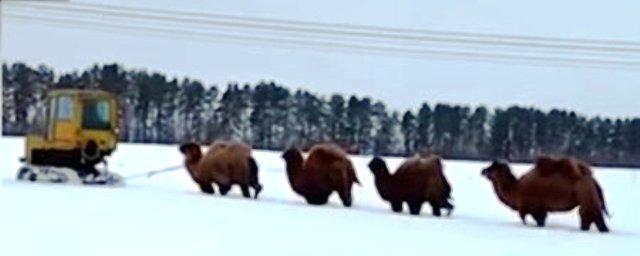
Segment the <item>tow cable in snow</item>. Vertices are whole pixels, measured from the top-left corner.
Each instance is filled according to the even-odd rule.
[[[158,174],[172,172],[184,168],[184,165],[175,165],[177,166],[172,166],[160,169],[158,169],[142,173],[132,175],[125,177],[124,176],[124,180],[128,180],[140,178],[144,177],[149,178],[153,176]]]

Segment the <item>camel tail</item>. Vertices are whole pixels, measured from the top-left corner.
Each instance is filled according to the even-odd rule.
[[[248,159],[249,171],[249,185],[254,188],[254,199],[257,199],[259,195],[263,188],[262,184],[260,184],[259,180],[259,176],[258,172],[259,172],[257,163],[253,157],[249,157]]]
[[[360,186],[362,186],[360,181],[359,180],[353,167],[354,166],[349,166],[349,173],[351,180],[354,180],[352,181]]]
[[[438,172],[439,173],[442,186],[442,193],[447,199],[451,199],[451,195],[452,189],[450,184],[446,178],[444,174],[444,170],[442,163],[442,161],[439,157],[434,163],[435,168]]]
[[[606,204],[602,188],[601,187],[598,183],[594,181],[596,188],[598,196],[601,202],[601,208],[607,217],[609,217],[611,216],[606,206]]]
[[[254,184],[258,183],[259,178],[258,177],[258,170],[259,172],[258,166],[254,158],[253,157],[249,157],[248,159],[249,171],[249,180],[250,184]]]

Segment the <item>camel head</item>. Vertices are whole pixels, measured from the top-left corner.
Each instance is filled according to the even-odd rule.
[[[192,142],[188,142],[180,145],[179,148],[180,152],[185,156],[185,162],[190,162],[199,161],[202,156],[202,152],[200,146],[197,144]]]
[[[184,156],[184,163],[190,173],[193,173],[195,167],[202,157],[202,152],[201,148],[198,144],[191,142],[187,142],[179,146],[180,153],[181,152]]]
[[[504,178],[512,176],[510,167],[509,167],[508,163],[504,160],[498,159],[500,160],[494,160],[492,164],[488,167],[482,170],[481,175],[485,176],[488,179],[492,181],[498,181],[504,179]]]
[[[380,175],[378,174],[388,173],[388,168],[385,162],[382,158],[376,156],[376,157],[373,158],[368,165],[369,169],[371,170],[374,175]]]
[[[295,147],[292,147],[288,149],[282,154],[282,158],[288,163],[299,162],[297,161],[302,162],[303,159],[300,150]]]

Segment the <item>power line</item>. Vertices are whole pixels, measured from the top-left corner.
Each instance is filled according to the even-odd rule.
[[[524,55],[502,54],[482,53],[462,51],[452,51],[417,49],[342,43],[328,41],[306,40],[274,38],[210,32],[190,31],[175,29],[116,24],[92,21],[63,18],[44,17],[10,14],[4,14],[7,18],[25,21],[39,21],[49,25],[53,24],[92,30],[109,28],[139,33],[143,32],[175,39],[179,36],[185,38],[195,38],[199,40],[217,41],[231,41],[254,44],[257,42],[270,44],[278,46],[289,46],[315,49],[319,48],[345,50],[369,53],[378,53],[423,58],[428,56],[449,59],[482,61],[515,62],[531,65],[543,63],[551,63],[562,66],[590,68],[601,68],[636,69],[640,68],[640,62],[585,58],[571,58],[528,56]]]
[[[640,42],[616,40],[577,39],[573,38],[542,37],[514,35],[486,34],[479,33],[440,31],[420,29],[395,28],[378,26],[345,24],[343,23],[325,23],[302,21],[280,19],[251,17],[219,14],[179,11],[169,11],[164,9],[117,6],[92,3],[78,3],[74,2],[73,4],[84,6],[90,6],[106,8],[119,8],[134,11],[149,11],[155,13],[170,13],[188,16],[209,17],[215,17],[227,19],[253,21],[271,23],[294,24],[302,25],[326,27],[343,27],[352,29],[394,32],[405,33],[442,35],[466,37],[492,38],[503,39],[521,40],[526,41],[548,41],[572,43],[595,44],[616,44],[640,47]]]
[[[567,51],[579,51],[613,53],[640,54],[640,43],[624,41],[613,41],[574,39],[540,38],[517,36],[499,36],[482,34],[468,33],[421,31],[410,30],[415,34],[407,34],[408,29],[392,29],[380,27],[329,24],[306,22],[244,17],[225,15],[163,10],[147,8],[117,7],[107,5],[80,3],[73,3],[72,5],[86,6],[80,7],[65,5],[50,5],[25,3],[19,5],[35,8],[61,11],[71,13],[75,12],[90,13],[115,17],[122,17],[146,20],[153,20],[165,22],[172,21],[189,24],[201,25],[205,24],[225,27],[254,29],[281,32],[298,33],[308,33],[324,35],[405,41],[447,43],[461,44],[473,46],[496,46],[519,47],[543,49],[559,49]],[[162,12],[166,15],[158,15]]]
[[[526,53],[527,50],[520,49],[516,52],[516,56],[520,56],[527,57],[521,53]],[[616,56],[614,57],[620,58],[635,58],[640,57],[640,56],[626,55],[622,56]],[[613,57],[613,56],[604,55],[600,54],[590,54],[589,58],[595,56],[599,57],[603,57],[601,56],[608,57]],[[299,34],[297,39],[303,38],[301,39],[307,40],[310,36],[309,35],[301,36],[300,37]],[[472,49],[472,52],[478,52],[478,50],[484,50],[482,49],[481,49],[466,47]],[[101,16],[99,20],[103,20],[108,19],[108,17]],[[128,24],[132,22],[130,20],[126,20],[122,22],[124,22],[128,23]],[[90,17],[93,21],[97,19],[97,17]],[[39,13],[40,14],[46,13],[46,11],[44,12],[43,13],[41,9]],[[175,26],[175,25],[169,22],[169,26]],[[251,31],[251,35],[253,35],[257,32]],[[324,36],[320,38],[322,39],[326,39],[328,37]],[[77,21],[80,22],[86,22],[84,21]],[[460,47],[454,47],[457,48],[462,48]],[[390,42],[387,42],[387,46],[388,44]],[[31,15],[32,11],[29,15]],[[238,30],[234,30],[234,32],[236,31]],[[292,36],[296,36],[295,34]],[[287,36],[291,36],[293,35],[289,35]],[[396,45],[393,46],[397,46],[397,43]],[[117,21],[117,16],[116,19]],[[156,23],[158,22],[153,22]],[[350,43],[352,42],[347,42]],[[538,53],[540,52],[535,52]]]

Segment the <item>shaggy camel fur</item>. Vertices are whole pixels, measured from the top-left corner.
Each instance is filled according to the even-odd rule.
[[[492,182],[496,195],[505,205],[518,212],[522,222],[526,224],[526,215],[532,215],[539,227],[544,226],[548,212],[554,212],[569,211],[578,206],[581,221],[580,230],[587,230],[594,223],[600,232],[609,232],[603,217],[607,212],[601,187],[595,179],[588,165],[576,159],[565,157],[558,158],[543,156],[536,161],[534,168],[518,179],[513,174],[507,163],[503,161],[494,161],[490,166],[483,170],[482,174]]]
[[[202,192],[211,194],[215,193],[212,183],[217,184],[222,195],[226,195],[233,185],[240,185],[244,197],[250,197],[249,187],[254,188],[254,198],[257,198],[263,187],[259,182],[258,177],[258,167],[256,162],[251,155],[251,148],[245,144],[233,142],[219,141],[215,141],[203,156],[200,146],[194,143],[185,143],[180,146],[180,150],[185,156],[184,163],[193,180],[198,184]]]
[[[352,198],[351,189],[354,182],[360,184],[353,167],[345,152],[337,146],[329,144],[314,145],[310,150],[307,159],[305,160],[301,151],[295,148],[291,148],[285,151],[282,156],[286,163],[286,169],[289,181],[293,191],[306,199],[307,203],[314,205],[321,205],[326,204],[331,193],[336,192],[339,194],[344,206],[349,207],[352,205]]]
[[[451,186],[444,175],[441,158],[435,155],[417,155],[405,160],[395,173],[391,174],[384,160],[379,157],[375,157],[368,165],[374,176],[376,188],[383,200],[390,202],[393,212],[401,212],[405,201],[409,207],[410,214],[414,215],[418,215],[424,202],[428,202],[431,206],[433,215],[440,216],[442,207],[447,210],[447,215],[449,215],[454,207],[449,201],[451,193]]]

